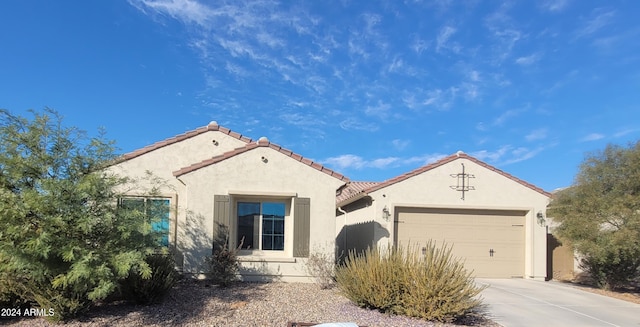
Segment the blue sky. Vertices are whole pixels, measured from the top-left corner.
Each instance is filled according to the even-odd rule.
[[[633,0],[596,1],[578,0],[508,1],[440,0],[426,1],[263,1],[145,0],[61,1],[7,0],[0,2],[0,107],[25,116],[28,109],[54,108],[64,116],[67,124],[92,132],[103,126],[124,153],[207,124],[211,120],[254,139],[263,137],[349,176],[352,180],[383,181],[460,150],[549,191],[570,185],[586,152],[602,149],[608,143],[625,145],[640,138],[640,2]]]

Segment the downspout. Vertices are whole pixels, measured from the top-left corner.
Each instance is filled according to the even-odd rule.
[[[346,229],[347,223],[347,213],[346,211],[342,209],[343,208],[339,206],[338,205],[337,210],[344,215],[344,222],[343,226],[344,234],[343,249],[346,250],[347,242],[347,227]]]

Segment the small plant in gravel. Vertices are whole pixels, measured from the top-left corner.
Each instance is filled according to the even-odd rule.
[[[338,285],[345,295],[348,298],[359,306],[393,314],[415,317],[432,321],[447,322],[459,321],[478,312],[481,306],[481,300],[476,297],[485,288],[476,286],[471,273],[464,269],[463,264],[451,255],[451,247],[444,244],[439,248],[430,242],[422,250],[414,246],[403,248],[392,248],[381,252],[378,248],[369,249],[362,255],[350,254],[345,263],[336,269],[336,277]]]
[[[205,261],[211,282],[224,288],[234,282],[239,280],[239,269],[238,252],[241,247],[241,244],[235,249],[230,248],[229,243],[229,236],[228,227],[223,225],[218,224],[218,232],[214,241],[212,253],[211,257],[207,257]]]
[[[334,256],[326,251],[316,250],[311,253],[307,259],[306,266],[307,271],[315,280],[317,285],[322,289],[330,289],[336,286],[335,275],[335,268],[336,266]]]
[[[132,273],[125,279],[121,283],[121,288],[124,299],[139,304],[146,304],[161,303],[169,292],[175,285],[179,279],[179,275],[175,268],[175,261],[172,254],[152,254],[147,256],[145,260],[152,270],[150,278],[144,278],[138,273]]]

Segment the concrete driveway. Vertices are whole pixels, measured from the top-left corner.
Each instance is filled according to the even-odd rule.
[[[476,283],[490,285],[481,294],[488,307],[489,317],[496,322],[506,327],[523,326],[536,326],[547,327],[560,326],[564,327],[613,326],[640,326],[640,305],[625,301],[587,292],[556,282],[547,282],[522,279],[477,279]]]

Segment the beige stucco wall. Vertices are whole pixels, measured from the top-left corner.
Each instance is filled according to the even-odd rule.
[[[344,182],[268,147],[260,147],[178,177],[186,187],[184,202],[191,211],[184,232],[192,235],[184,237],[185,271],[194,272],[202,272],[202,259],[210,252],[210,248],[203,248],[198,242],[210,244],[213,234],[214,195],[231,195],[232,219],[235,214],[235,201],[256,195],[268,198],[290,199],[294,196],[311,199],[310,212],[311,216],[310,251],[321,251],[333,255],[335,240],[335,192]],[[292,257],[292,242],[291,237],[285,239],[285,253],[272,254],[257,252],[241,257],[243,269],[256,271],[263,275],[286,281],[309,281],[308,274],[305,268],[306,259]],[[288,202],[288,214],[285,228],[291,228],[291,202]],[[248,280],[261,279],[254,276],[243,276]]]
[[[372,206],[347,213],[346,223],[351,224],[371,220],[378,222],[382,228],[387,229],[389,237],[379,237],[378,246],[385,247],[394,243],[394,209],[399,206],[420,207],[471,208],[476,209],[514,209],[527,211],[525,227],[525,277],[543,280],[546,276],[546,227],[537,224],[536,213],[541,212],[546,216],[545,210],[549,200],[547,196],[465,158],[460,158],[405,180],[370,193],[372,200]],[[450,186],[456,186],[457,180],[450,175],[460,173],[462,169],[461,163],[464,163],[466,173],[474,175],[469,184],[476,189],[465,193],[465,200],[461,199],[461,192],[453,190]],[[382,218],[382,209],[386,206],[390,211],[390,218],[386,220]],[[345,219],[343,214],[337,218],[338,230],[342,228]],[[377,232],[377,236],[382,236],[386,233]]]
[[[152,151],[119,163],[109,168],[109,171],[121,176],[127,176],[135,180],[135,186],[124,191],[130,194],[143,194],[148,192],[151,187],[157,186],[155,182],[148,178],[147,171],[151,172],[155,178],[160,179],[160,195],[170,197],[173,211],[171,215],[169,241],[178,251],[176,258],[178,265],[182,266],[183,256],[182,250],[184,241],[176,236],[185,233],[182,229],[185,224],[187,217],[186,186],[173,176],[173,172],[187,166],[213,157],[246,145],[245,142],[219,131],[207,131],[187,139],[158,148]]]

